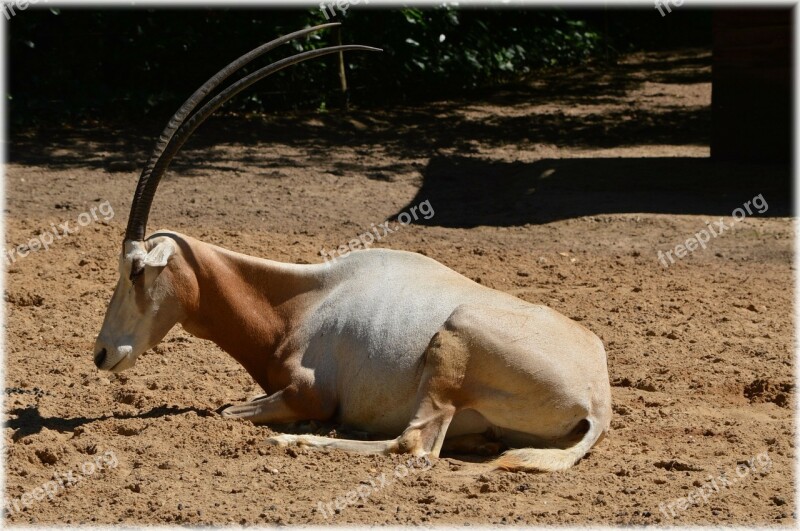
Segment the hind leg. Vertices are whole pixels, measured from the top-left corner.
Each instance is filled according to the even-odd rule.
[[[416,411],[408,426],[399,437],[390,440],[378,441],[361,441],[302,435],[283,435],[270,438],[269,442],[279,445],[295,445],[313,448],[333,448],[356,452],[385,454],[392,453],[409,453],[417,457],[429,455],[439,457],[449,425],[458,409],[459,387],[463,380],[468,354],[466,346],[446,325],[433,337],[424,354],[424,366],[416,399]]]
[[[416,413],[409,425],[400,436],[394,439],[378,441],[365,441],[324,437],[309,435],[294,435],[286,434],[268,438],[267,442],[281,446],[297,446],[316,449],[339,449],[352,452],[373,454],[409,453],[419,458],[431,454],[438,457],[449,424],[455,412],[454,407],[450,404],[440,402],[426,395],[420,403]]]
[[[455,415],[461,407],[463,399],[459,392],[464,379],[469,352],[466,344],[452,329],[448,320],[432,338],[424,356],[425,364],[417,396],[418,409],[414,417],[401,437],[401,450],[420,456],[429,454],[437,458],[442,450],[448,428]]]
[[[373,454],[409,453],[419,458],[431,454],[438,456],[448,426],[453,414],[452,408],[439,408],[430,403],[426,403],[418,411],[408,428],[398,437],[394,439],[377,441],[366,441],[325,437],[309,435],[298,435],[284,434],[268,438],[266,442],[280,446],[297,446],[316,449],[339,449],[352,452]]]

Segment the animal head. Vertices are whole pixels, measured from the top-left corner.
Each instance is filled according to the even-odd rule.
[[[207,101],[199,110],[195,110],[223,81],[256,58],[280,45],[319,30],[340,24],[329,23],[295,32],[262,45],[237,59],[218,72],[189,97],[168,122],[140,176],[134,196],[119,263],[120,276],[95,345],[94,360],[97,368],[117,372],[132,367],[140,354],[157,344],[185,315],[185,309],[181,303],[180,284],[175,280],[182,277],[180,269],[187,266],[174,239],[164,235],[157,235],[145,240],[146,225],[156,188],[174,156],[199,125],[229,100],[256,82],[291,65],[325,55],[353,50],[380,51],[376,48],[357,45],[339,45],[307,51],[280,60],[253,72],[232,83]]]
[[[173,239],[167,236],[154,236],[145,241],[127,241],[119,260],[119,279],[108,307],[100,333],[95,343],[95,363],[98,368],[118,372],[133,366],[139,355],[159,343],[175,324],[184,318],[184,308],[176,289],[183,283],[176,281],[181,269],[176,263],[180,257],[178,247]]]

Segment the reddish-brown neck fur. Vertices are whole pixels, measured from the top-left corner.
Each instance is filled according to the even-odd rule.
[[[181,249],[180,260],[175,260],[172,265],[178,269],[173,276],[176,293],[187,315],[182,324],[185,329],[197,337],[213,341],[240,363],[268,394],[289,384],[289,378],[284,367],[284,361],[275,355],[290,330],[297,325],[311,291],[319,285],[313,277],[301,273],[300,268],[229,253],[202,242],[187,239],[178,242]]]

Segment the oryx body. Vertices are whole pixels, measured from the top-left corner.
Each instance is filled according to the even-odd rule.
[[[368,452],[408,452],[438,456],[446,437],[458,442],[488,432],[510,446],[525,447],[507,452],[494,464],[513,469],[559,470],[571,466],[607,432],[611,416],[610,391],[605,354],[601,341],[585,328],[555,311],[477,284],[430,258],[413,253],[378,249],[354,252],[333,262],[311,265],[286,264],[239,254],[172,232],[159,232],[144,240],[144,227],[155,184],[150,192],[138,192],[146,208],[134,204],[120,263],[120,279],[96,344],[95,361],[100,368],[118,371],[132,366],[139,354],[157,344],[177,322],[193,335],[213,341],[242,364],[268,395],[226,409],[222,414],[263,423],[280,423],[311,419],[334,420],[371,433],[385,435],[387,440],[355,441],[309,436],[278,436],[272,442]],[[197,124],[193,122],[187,134],[162,135],[162,151],[173,154]],[[146,170],[165,168],[167,163],[152,159]]]

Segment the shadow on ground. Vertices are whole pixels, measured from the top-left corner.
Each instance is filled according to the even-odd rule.
[[[157,418],[174,415],[181,415],[193,411],[200,416],[209,416],[211,412],[193,407],[183,407],[185,408],[162,406],[153,408],[149,411],[137,414],[124,414],[106,415],[91,418],[85,417],[64,418],[58,417],[43,417],[37,406],[30,406],[25,408],[19,408],[9,411],[10,416],[15,414],[16,418],[6,420],[2,426],[16,430],[12,436],[12,440],[17,441],[25,437],[39,433],[43,428],[61,432],[71,432],[81,426],[97,421],[115,419],[146,418]]]
[[[269,144],[288,144],[320,152],[327,150],[385,148],[390,154],[403,158],[429,157],[446,148],[463,154],[476,153],[481,149],[527,142],[586,148],[665,144],[708,145],[710,140],[710,107],[635,106],[629,95],[648,82],[672,84],[710,83],[710,52],[703,50],[687,50],[679,52],[646,54],[635,61],[613,65],[600,64],[538,72],[528,82],[468,95],[454,94],[452,99],[417,105],[356,110],[346,113],[284,113],[247,118],[218,115],[201,127],[175,159],[175,170],[213,164],[216,169],[234,171],[242,162],[261,167],[275,167],[277,157],[270,153]],[[142,167],[169,115],[144,117],[139,123],[120,123],[111,115],[98,122],[32,127],[14,126],[10,132],[9,162],[63,168],[73,167],[128,171]],[[209,149],[220,144],[258,147],[259,153],[251,160],[228,160],[225,151]],[[517,111],[502,115],[469,114],[476,105],[500,106]],[[531,106],[545,106],[567,110],[580,106],[589,106],[586,114],[532,110]]]
[[[791,179],[788,167],[775,165],[718,164],[707,158],[602,158],[548,159],[530,163],[509,163],[457,156],[451,157],[433,157],[423,171],[423,183],[415,198],[395,215],[428,200],[436,213],[429,220],[420,218],[416,223],[446,227],[507,226],[542,223],[563,219],[597,214],[634,213],[689,214],[716,216],[730,216],[734,210],[761,193],[768,206],[765,212],[756,214],[757,209],[750,207],[754,215],[778,217],[791,215]]]
[[[249,169],[290,167],[341,174],[346,171],[391,183],[393,173],[417,171],[417,161],[428,159],[422,173],[422,186],[409,207],[429,199],[436,215],[423,223],[447,227],[506,226],[542,223],[578,216],[619,213],[699,214],[724,217],[759,193],[769,202],[768,216],[790,216],[791,176],[788,167],[717,164],[702,158],[594,158],[542,160],[529,164],[487,160],[487,154],[495,148],[541,145],[590,150],[631,146],[682,145],[709,146],[711,130],[711,109],[704,105],[677,106],[658,97],[666,84],[706,84],[711,82],[711,54],[706,50],[687,50],[680,52],[650,53],[616,65],[599,65],[537,73],[529,82],[472,95],[470,99],[432,102],[425,105],[352,111],[348,113],[293,113],[247,119],[239,117],[214,117],[197,132],[173,163],[173,176],[190,174],[192,169],[205,168],[221,174]],[[68,128],[50,132],[13,130],[9,156],[11,162],[61,168],[85,168],[129,172],[142,167],[162,123],[149,123],[123,128],[113,126]],[[289,145],[309,155],[295,158],[276,155],[269,145]],[[355,160],[331,160],[325,153],[346,150],[356,153]],[[219,144],[252,147],[243,155],[240,150],[212,149]],[[380,164],[385,158],[373,155],[380,150],[401,163]],[[641,93],[646,83],[661,83],[659,90]],[[562,112],[581,107],[582,113]]]

